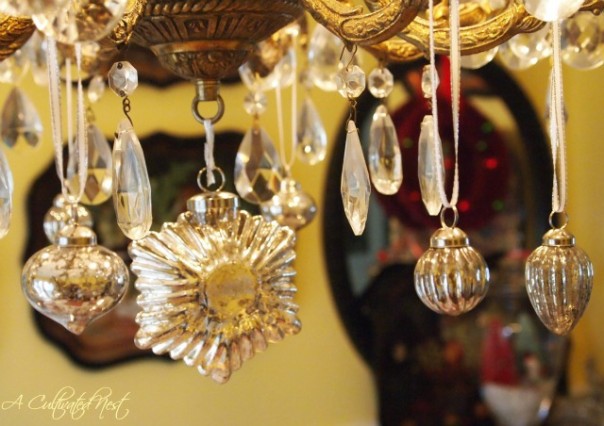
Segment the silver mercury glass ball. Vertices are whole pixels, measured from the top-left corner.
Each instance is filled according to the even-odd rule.
[[[555,228],[550,230],[544,235],[542,245],[532,252],[526,262],[525,273],[527,293],[532,305],[543,324],[552,332],[559,335],[566,335],[574,328],[583,314],[589,301],[593,285],[593,266],[587,254],[576,245],[575,237],[564,229]]]
[[[489,286],[489,270],[485,261],[478,251],[471,247],[466,233],[456,227],[442,227],[433,234],[430,241],[430,248],[421,256],[416,265],[414,274],[415,288],[419,297],[426,306],[437,313],[457,316],[471,310],[485,297]]]
[[[61,193],[54,198],[52,207],[47,212],[44,217],[43,228],[49,242],[53,243],[57,233],[67,225],[74,217],[74,213],[76,213],[75,222],[86,227],[93,227],[93,220],[89,211],[83,206],[79,205],[75,206],[66,202],[65,198]]]
[[[81,334],[89,322],[112,309],[125,296],[129,280],[129,272],[124,262],[117,254],[97,244],[95,233],[88,227],[77,224],[70,224],[59,231],[54,244],[35,253],[25,264],[22,275],[22,289],[28,301],[37,311],[62,325],[74,334]]]
[[[274,220],[283,226],[287,226],[295,230],[299,230],[309,224],[315,217],[317,210],[316,204],[314,200],[309,194],[302,190],[300,183],[291,178],[286,178],[281,181],[280,190],[268,201],[261,204],[260,207],[263,217],[267,220]]]

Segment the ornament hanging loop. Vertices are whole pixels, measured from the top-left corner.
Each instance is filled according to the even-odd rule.
[[[459,219],[459,215],[458,210],[456,206],[452,205],[452,206],[442,208],[441,212],[440,213],[440,222],[442,227],[445,228],[455,228],[457,225]],[[446,211],[451,210],[453,214],[453,218],[451,225],[447,225]]]
[[[347,121],[347,122],[352,121],[356,123],[357,113],[357,101],[355,98],[349,97],[349,115]]]
[[[212,123],[212,124],[216,124],[223,116],[225,108],[223,99],[221,95],[217,95],[216,99],[217,107],[217,111],[214,116],[207,118],[202,115],[199,111],[199,106],[204,100],[198,95],[193,98],[191,107],[192,113],[194,117],[199,123],[204,124],[205,121],[209,119]]]
[[[549,216],[549,224],[552,229],[565,229],[568,223],[569,217],[568,213],[565,211],[556,212],[558,211],[552,211]]]
[[[122,105],[124,114],[129,121],[132,126],[133,126],[133,121],[131,117],[130,118],[131,106],[130,100],[128,96],[124,96],[122,101]]]
[[[352,47],[348,47],[345,45],[342,49],[339,60],[341,63],[344,58],[344,52],[347,50],[351,53],[350,58],[348,62],[345,67],[347,70],[353,64],[354,58],[357,52],[358,48],[356,44],[353,44]]]
[[[210,171],[205,167],[198,172],[197,179],[197,183],[199,188],[205,193],[215,193],[223,190],[226,179],[225,174],[221,168],[217,167],[214,168]],[[208,173],[214,173],[214,172],[218,174],[219,178],[218,182],[215,184],[217,185],[216,189],[211,189],[210,186],[212,185],[204,185],[204,176]]]

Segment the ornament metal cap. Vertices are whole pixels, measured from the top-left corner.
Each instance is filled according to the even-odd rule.
[[[97,245],[97,237],[94,231],[90,228],[86,226],[78,224],[69,224],[60,230],[55,237],[55,244],[62,247],[75,246],[82,246]]]
[[[545,246],[554,247],[574,247],[576,244],[576,240],[574,236],[563,228],[554,228],[545,233],[542,240],[542,244]]]
[[[442,227],[433,233],[430,240],[430,248],[444,248],[465,247],[469,246],[469,240],[467,234],[459,228],[455,227]]]
[[[198,194],[190,198],[187,202],[187,208],[193,215],[196,221],[200,224],[210,224],[215,223],[226,218],[234,217],[234,214],[238,211],[239,205],[239,198],[233,193],[220,191],[222,192],[214,192]]]

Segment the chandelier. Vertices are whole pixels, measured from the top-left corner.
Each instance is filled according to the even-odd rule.
[[[497,55],[512,69],[525,68],[550,55],[554,56],[549,99],[549,118],[555,174],[551,229],[527,262],[526,274],[528,295],[542,322],[554,333],[568,334],[577,323],[589,300],[593,276],[591,262],[566,229],[566,177],[561,60],[580,68],[593,68],[604,63],[599,41],[584,40],[604,6],[602,0],[365,0],[364,4],[337,0],[32,0],[28,1],[0,0],[0,58],[8,68],[18,62],[20,52],[29,40],[44,46],[47,63],[39,78],[47,81],[52,108],[52,130],[62,191],[44,225],[51,245],[33,256],[24,267],[23,290],[32,307],[79,334],[88,322],[117,305],[125,293],[129,274],[119,257],[98,245],[87,212],[79,203],[97,204],[113,197],[119,227],[133,242],[130,249],[139,297],[137,346],[184,361],[219,382],[225,382],[242,363],[275,342],[300,330],[295,301],[295,232],[313,219],[317,206],[290,174],[295,157],[311,165],[324,159],[326,139],[316,107],[305,99],[294,134],[291,158],[285,156],[280,90],[293,85],[293,104],[297,104],[295,48],[302,45],[309,59],[300,79],[304,87],[338,91],[350,104],[342,177],[342,203],[354,234],[363,234],[372,187],[382,194],[396,194],[403,180],[398,142],[385,100],[393,89],[393,77],[386,64],[428,58],[422,77],[422,92],[433,111],[422,120],[418,164],[422,199],[430,216],[440,216],[442,227],[435,232],[415,271],[416,292],[427,307],[442,314],[459,315],[473,308],[484,298],[489,286],[489,268],[458,226],[458,155],[452,197],[445,193],[442,145],[439,137],[436,92],[439,82],[434,55],[450,55],[456,151],[459,128],[460,67],[478,68]],[[136,68],[124,60],[111,64],[120,51],[135,43],[151,50],[164,68],[192,83],[192,114],[206,132],[205,163],[197,178],[201,193],[188,200],[188,211],[151,234],[151,198],[144,156],[131,118],[129,97],[138,85]],[[243,104],[253,123],[237,153],[234,183],[240,197],[224,191],[225,173],[214,165],[214,126],[229,109],[220,95],[220,82],[239,73],[250,92]],[[122,99],[124,118],[118,126],[112,154],[86,115],[82,79],[108,68],[109,87]],[[368,159],[363,154],[356,125],[356,100],[366,88],[382,103],[373,118]],[[9,146],[23,140],[34,146],[39,138],[39,120],[24,95],[14,90],[11,106],[28,113],[20,128],[1,136]],[[264,92],[277,88],[281,150],[276,149],[259,122],[267,104]],[[12,178],[6,159],[0,155],[0,234],[7,233],[11,210]],[[365,49],[380,63],[367,78],[356,62],[356,49]],[[262,217],[239,210],[239,198],[261,206]],[[95,77],[89,83],[89,100],[97,96],[104,79]],[[68,140],[69,161],[63,165],[63,136]],[[309,36],[306,13],[319,24]],[[67,84],[65,100],[61,98],[60,78],[77,84]],[[213,116],[204,116],[205,103],[215,104]],[[64,115],[68,115],[67,135],[62,134]]]

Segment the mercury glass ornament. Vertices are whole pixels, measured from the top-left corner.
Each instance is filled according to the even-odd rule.
[[[234,194],[220,192],[200,194],[188,200],[188,211],[180,215],[176,223],[164,223],[161,232],[154,232],[130,245],[129,252],[133,260],[132,270],[138,277],[134,285],[140,292],[137,302],[142,309],[135,319],[140,326],[135,338],[136,345],[143,349],[151,349],[157,354],[169,353],[173,359],[183,359],[187,365],[196,367],[199,372],[220,383],[228,381],[232,373],[257,353],[265,350],[268,343],[282,340],[285,336],[298,333],[302,325],[297,317],[298,306],[292,301],[297,290],[294,284],[295,235],[293,230],[238,209],[238,199]]]
[[[574,328],[583,314],[589,301],[593,285],[593,266],[587,254],[576,245],[575,237],[563,228],[553,228],[544,235],[542,245],[535,250],[527,259],[525,272],[527,292],[532,305],[544,325],[555,334],[566,335]]]
[[[53,243],[58,233],[72,221],[76,221],[80,225],[88,227],[93,227],[93,220],[88,210],[83,206],[79,205],[75,206],[66,202],[65,198],[61,193],[54,198],[52,207],[47,212],[44,217],[43,228],[49,242]]]
[[[46,35],[54,38],[59,42],[72,45],[78,42],[96,41],[109,34],[123,16],[128,0],[68,0],[58,7],[46,8],[39,12],[34,11],[32,18],[37,28]]]
[[[315,217],[317,210],[316,204],[314,200],[309,194],[302,190],[300,183],[291,178],[286,178],[281,181],[280,191],[268,201],[260,205],[262,214],[266,220],[276,220],[280,225],[287,226],[295,230],[299,230],[309,224]]]
[[[456,316],[471,310],[485,297],[489,286],[489,270],[483,257],[469,244],[469,240],[465,232],[455,226],[450,227],[445,225],[441,215],[441,222],[443,226],[432,235],[430,242],[430,248],[421,256],[416,265],[414,274],[415,288],[418,295],[424,304],[437,313]]]
[[[22,289],[28,301],[37,311],[62,325],[74,334],[81,334],[89,322],[111,310],[125,295],[129,281],[128,269],[122,259],[115,253],[97,244],[96,236],[90,228],[77,224],[69,224],[58,233],[54,244],[35,253],[25,264],[22,275]]]

